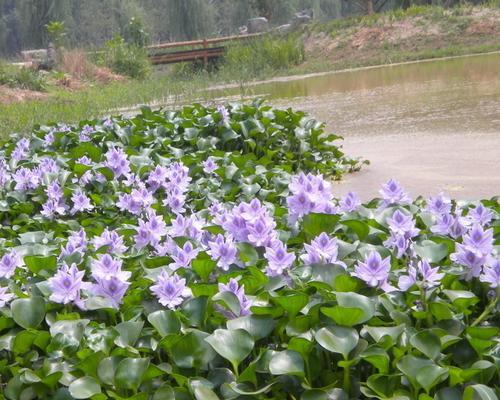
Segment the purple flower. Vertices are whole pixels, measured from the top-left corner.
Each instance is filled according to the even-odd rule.
[[[154,199],[151,193],[145,188],[137,188],[132,190],[131,194],[123,194],[119,196],[119,200],[117,204],[118,208],[123,211],[127,211],[133,214],[138,215],[144,210],[148,209],[153,203]]]
[[[431,214],[438,216],[451,213],[451,200],[447,197],[441,193],[435,197],[428,197],[426,209]]]
[[[93,295],[99,296],[109,301],[112,308],[118,309],[121,303],[126,291],[130,284],[129,282],[121,280],[116,276],[110,276],[106,277],[96,277],[96,283],[92,285],[91,291]]]
[[[8,287],[0,287],[0,308],[5,306],[7,304],[15,297],[14,294],[8,292]]]
[[[179,188],[172,188],[167,194],[166,198],[163,203],[166,206],[170,208],[173,213],[178,214],[184,213],[186,211],[184,207],[186,201],[186,197],[183,193]]]
[[[103,278],[107,278],[113,276],[124,282],[128,280],[131,276],[131,272],[127,271],[122,271],[122,261],[118,259],[113,258],[109,254],[99,255],[97,260],[91,260],[91,274],[94,279]]]
[[[80,307],[81,303],[80,294],[81,296],[81,290],[88,286],[83,282],[84,272],[78,270],[76,264],[72,264],[70,268],[67,264],[64,264],[57,272],[54,276],[48,279],[48,284],[52,292],[49,299],[57,303],[66,304],[73,302]]]
[[[104,128],[109,128],[113,127],[114,124],[112,119],[109,117],[105,119],[102,124]]]
[[[137,249],[141,249],[145,247],[151,243],[153,239],[149,230],[147,222],[139,218],[138,222],[138,226],[136,229],[136,235],[134,236],[135,246]]]
[[[482,255],[487,256],[493,251],[493,244],[494,240],[493,235],[493,229],[484,230],[481,225],[477,224],[471,228],[467,234],[463,236],[463,243],[464,245]]]
[[[167,235],[166,225],[164,222],[162,217],[151,213],[149,213],[147,222],[139,218],[138,223],[137,233],[134,237],[135,243],[136,248],[140,249],[150,244],[154,245],[160,242],[163,236]]]
[[[465,275],[465,279],[469,280],[480,275],[482,266],[486,263],[488,257],[478,252],[474,249],[462,244],[458,243],[456,245],[456,252],[451,254],[450,257],[451,260],[458,264],[468,267],[468,269]]]
[[[174,270],[181,268],[190,268],[192,260],[196,258],[200,250],[193,248],[192,242],[187,241],[182,248],[177,246],[172,254],[172,258],[175,262],[170,264],[170,267]]]
[[[353,212],[357,210],[361,204],[361,202],[357,196],[354,192],[350,192],[341,198],[341,199],[339,203],[341,211],[346,213],[351,212]]]
[[[29,152],[30,147],[30,143],[29,139],[25,138],[21,138],[17,143],[16,146],[11,155],[11,158],[16,161],[19,161],[26,158]]]
[[[229,112],[227,108],[223,105],[218,105],[217,107],[217,111],[221,118],[220,124],[222,125],[226,123],[229,119]]]
[[[90,166],[92,165],[92,161],[89,157],[85,156],[82,156],[76,160],[76,163],[88,166]]]
[[[42,205],[41,215],[49,219],[53,218],[56,214],[61,215],[65,215],[66,211],[68,208],[64,202],[63,200],[55,201],[57,200],[50,200],[50,198],[47,202]]]
[[[54,181],[48,185],[46,190],[45,191],[49,199],[58,202],[63,198],[63,192],[61,188],[61,187],[57,181]]]
[[[468,214],[468,218],[472,220],[473,223],[477,223],[483,226],[488,225],[492,219],[493,217],[493,213],[490,209],[483,206],[483,204],[479,204],[478,206],[474,208],[469,210]]]
[[[13,175],[13,179],[15,183],[15,190],[19,190],[24,191],[35,189],[40,185],[40,177],[31,170],[22,166],[21,168],[17,169]]]
[[[77,192],[74,192],[71,198],[73,205],[73,206],[70,213],[75,214],[78,212],[89,211],[93,209],[95,207],[90,203],[90,199],[84,193],[80,191],[75,191]]]
[[[188,174],[189,173],[189,169],[181,163],[176,162],[176,163],[171,164],[167,170],[167,177],[168,181],[165,185],[165,189],[169,190],[172,188],[179,188],[183,192],[187,191],[191,179]]]
[[[484,267],[482,273],[479,278],[481,282],[489,283],[491,288],[494,289],[500,287],[500,259],[493,259],[490,265]]]
[[[266,247],[266,250],[264,256],[268,263],[266,270],[266,275],[273,277],[282,275],[285,270],[291,267],[291,266],[295,260],[295,254],[287,252],[287,247],[280,241],[274,241],[272,247]]]
[[[265,216],[261,216],[252,224],[246,224],[248,228],[248,234],[247,238],[249,243],[253,244],[255,246],[267,246],[271,241],[277,237],[277,234],[274,230],[276,224],[272,218]]]
[[[45,158],[42,158],[37,168],[39,172],[40,177],[42,177],[46,174],[52,173],[53,174],[60,172],[60,168],[57,164],[56,160],[52,158],[47,157],[43,157]]]
[[[123,175],[123,176],[127,175],[130,171],[130,167],[129,162],[126,155],[121,148],[113,148],[109,150],[105,153],[106,160],[104,165],[113,171],[115,178],[118,178]]]
[[[94,129],[92,126],[86,125],[82,128],[82,129],[79,134],[79,141],[82,142],[87,142],[91,140],[90,138],[90,134],[94,133]]]
[[[439,273],[439,267],[433,268],[430,265],[427,260],[419,261],[416,268],[409,266],[408,271],[408,275],[400,276],[398,283],[398,287],[403,291],[405,291],[418,282],[420,282],[424,288],[430,288],[439,285],[441,280],[444,276],[444,273]]]
[[[237,262],[237,249],[234,243],[232,236],[228,235],[227,238],[220,234],[216,236],[215,240],[209,242],[209,246],[210,250],[208,252],[213,260],[217,261],[217,266],[223,270],[228,271],[230,265]]]
[[[408,238],[415,237],[418,233],[418,229],[415,228],[415,223],[413,220],[411,215],[407,215],[400,211],[401,210],[396,210],[391,217],[388,218],[387,221],[390,231],[400,235],[402,235]]]
[[[83,228],[77,232],[73,232],[68,238],[66,245],[62,250],[59,259],[70,256],[76,253],[83,255],[87,249],[87,241],[86,234]]]
[[[203,171],[207,174],[212,174],[214,171],[218,169],[218,166],[213,157],[209,157],[202,163],[203,167]]]
[[[405,193],[404,189],[400,186],[398,182],[391,178],[387,183],[383,185],[381,190],[379,192],[382,196],[382,206],[386,207],[390,205],[397,204],[406,204],[411,202],[410,197]]]
[[[45,148],[47,148],[51,146],[54,143],[55,139],[54,130],[52,129],[47,133],[46,133],[43,139],[43,144]]]
[[[387,240],[383,242],[384,246],[390,249],[397,251],[396,256],[398,259],[402,257],[406,254],[407,250],[411,248],[411,242],[410,238],[406,238],[405,235],[398,234],[393,232],[391,232],[390,236]]]
[[[318,236],[309,244],[305,244],[304,247],[307,253],[300,257],[306,265],[319,264],[330,264],[337,263],[338,249],[338,245],[336,239],[330,238],[327,234],[323,232]]]
[[[4,254],[0,260],[0,278],[9,278],[14,275],[16,268],[20,267],[23,263],[22,259],[14,249],[11,252]]]
[[[120,254],[124,253],[128,248],[124,245],[123,238],[117,231],[109,231],[107,227],[100,236],[97,236],[92,239],[93,247],[97,250],[104,246],[108,247],[108,252],[113,253]]]
[[[201,240],[203,233],[203,229],[206,223],[194,214],[188,217],[185,217],[179,214],[174,221],[172,219],[172,225],[167,232],[173,237],[180,237],[184,236],[196,240]]]
[[[245,294],[244,289],[244,285],[239,286],[236,279],[231,278],[227,284],[220,283],[218,284],[219,292],[222,293],[226,292],[233,293],[237,298],[239,302],[240,308],[239,315],[236,315],[232,312],[227,310],[219,310],[227,317],[231,319],[251,314],[250,309],[252,305],[251,299],[250,301]]]
[[[394,290],[388,283],[389,273],[391,268],[390,261],[390,257],[382,259],[379,253],[375,251],[370,252],[364,260],[364,262],[358,261],[353,274],[355,276],[362,280],[372,287],[378,287],[386,292]]]
[[[168,177],[168,171],[166,167],[159,165],[154,168],[154,170],[150,172],[147,182],[149,189],[153,192],[164,186],[165,188]]]
[[[450,214],[443,214],[439,216],[438,215],[436,224],[431,227],[431,231],[434,233],[444,235],[449,235],[455,239],[459,238],[461,236],[466,232],[466,228],[463,223],[463,219],[460,217],[455,217]]]
[[[11,175],[9,171],[9,167],[5,160],[5,159],[0,157],[0,189],[5,187],[11,180]]]
[[[173,310],[184,301],[184,299],[192,296],[192,292],[186,285],[186,280],[174,273],[171,277],[167,275],[166,271],[162,271],[158,277],[155,285],[151,286],[150,289],[158,299],[159,303],[166,307]]]

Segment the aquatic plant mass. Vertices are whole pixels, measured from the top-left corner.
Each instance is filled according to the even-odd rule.
[[[311,400],[372,398],[377,399],[422,400],[497,399],[500,359],[498,320],[500,211],[498,199],[471,202],[455,201],[440,193],[430,199],[411,198],[397,181],[382,183],[379,198],[362,204],[354,192],[338,199],[329,180],[361,167],[361,162],[345,156],[335,143],[340,137],[324,133],[323,125],[302,113],[257,103],[209,107],[194,104],[177,111],[152,111],[145,107],[137,117],[84,121],[77,125],[38,126],[29,137],[13,136],[0,149],[0,307],[0,373],[3,396],[8,399],[294,399]]]

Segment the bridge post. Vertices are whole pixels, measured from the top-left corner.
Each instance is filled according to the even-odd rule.
[[[204,38],[203,41],[203,47],[205,51],[204,52],[204,66],[206,70],[208,67],[208,55],[207,53],[208,43],[206,38]]]

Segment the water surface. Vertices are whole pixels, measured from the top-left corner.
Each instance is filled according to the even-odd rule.
[[[344,148],[348,154],[369,159],[372,163],[361,172],[349,176],[335,189],[341,193],[354,189],[366,198],[376,195],[380,183],[394,176],[413,193],[427,195],[443,190],[458,198],[491,197],[500,193],[500,53],[334,73],[301,79],[280,80],[245,88],[244,96],[262,96],[279,106],[290,106],[307,111],[327,124],[327,129],[345,137]],[[241,89],[212,91],[214,97],[230,96],[241,93]]]

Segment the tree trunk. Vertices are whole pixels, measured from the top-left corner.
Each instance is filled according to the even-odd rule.
[[[365,13],[369,15],[374,13],[374,7],[373,0],[364,0],[364,7]]]

